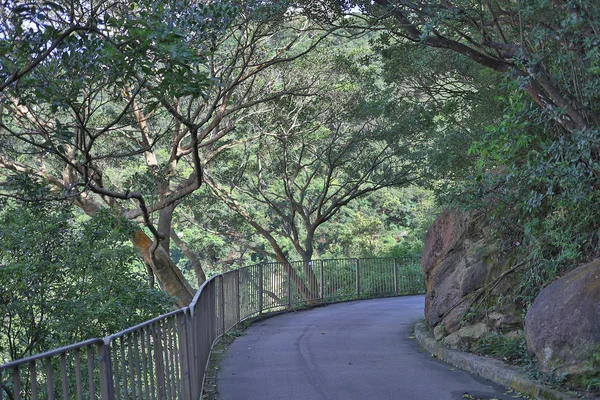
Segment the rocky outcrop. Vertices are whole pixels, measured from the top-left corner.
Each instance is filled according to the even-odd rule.
[[[527,313],[525,325],[525,331],[528,347],[536,356],[543,371],[559,377],[565,376],[569,382],[578,386],[585,386],[587,381],[600,375],[600,258],[592,262],[576,269],[544,288],[537,297]]]
[[[467,312],[472,303],[490,295],[497,298],[511,289],[510,275],[500,278],[511,267],[514,262],[509,255],[500,253],[497,243],[493,238],[492,231],[487,218],[482,213],[470,214],[455,210],[447,210],[439,216],[426,235],[422,263],[426,281],[425,317],[430,327],[442,326],[446,337],[464,328]],[[470,321],[473,325],[478,324],[476,337],[480,337],[484,330],[481,322],[489,329],[495,329],[503,332],[522,328],[520,310],[509,304]]]
[[[472,343],[478,340],[486,334],[490,332],[489,326],[483,322],[480,322],[462,327],[455,332],[448,335],[443,338],[442,341],[445,345],[451,348],[461,348],[468,347]]]

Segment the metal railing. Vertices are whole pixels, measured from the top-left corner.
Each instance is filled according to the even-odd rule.
[[[92,339],[12,362],[0,366],[0,400],[36,399],[150,399],[155,400],[172,399],[197,400],[201,398],[205,371],[211,349],[217,339],[240,322],[267,311],[285,310],[301,306],[365,298],[425,293],[424,283],[419,259],[346,259],[283,263],[262,263],[230,271],[213,277],[203,283],[189,306],[156,318],[102,339]]]

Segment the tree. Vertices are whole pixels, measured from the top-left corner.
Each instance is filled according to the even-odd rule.
[[[218,2],[207,4],[195,1],[169,2],[147,0],[142,2],[95,5],[42,2],[19,6],[10,2],[5,12],[2,61],[6,68],[0,115],[0,164],[6,196],[14,196],[14,187],[9,186],[19,175],[24,174],[50,184],[54,198],[70,199],[90,216],[108,208],[114,214],[143,223],[146,230],[138,229],[131,237],[152,274],[181,307],[192,300],[193,289],[169,256],[170,239],[173,235],[172,218],[177,205],[202,185],[204,165],[218,154],[235,145],[228,137],[257,105],[306,91],[305,87],[289,82],[276,88],[260,77],[271,67],[304,56],[323,38],[314,33],[310,23],[285,14],[285,4]],[[51,40],[53,44],[42,53],[29,48],[30,37],[41,43]],[[196,265],[198,277],[204,275],[201,267]],[[185,242],[174,240],[184,250]],[[86,30],[72,29],[80,25],[86,26]],[[272,47],[274,36],[278,47]],[[249,140],[239,137],[235,141]]]
[[[446,50],[434,49],[413,44],[391,41],[385,35],[373,44],[375,51],[380,55],[383,65],[383,78],[388,86],[399,92],[406,92],[413,96],[420,106],[420,120],[428,119],[431,123],[423,128],[435,132],[428,136],[429,140],[427,163],[427,178],[422,184],[436,189],[439,194],[443,193],[440,189],[472,176],[475,171],[477,156],[469,152],[470,147],[483,136],[490,125],[498,124],[502,121],[506,98],[508,94],[503,75],[480,65],[458,54]],[[414,124],[415,117],[404,122],[406,124]]]
[[[436,207],[432,191],[416,186],[384,188],[351,203],[337,214],[327,225],[323,226],[316,238],[316,250],[323,259],[357,257],[366,258],[389,257],[401,258],[406,257],[419,257],[423,246],[423,238],[432,221]]]
[[[509,2],[490,1],[484,4],[453,1],[448,2],[377,0],[373,3],[351,2],[377,19],[391,36],[399,40],[441,49],[447,49],[467,57],[484,66],[500,72],[510,72],[535,102],[558,124],[570,133],[596,128],[599,122],[594,106],[586,97],[594,95],[583,82],[595,80],[598,71],[597,42],[599,37],[597,8],[592,1],[573,2],[560,0],[551,1]]]
[[[53,203],[19,203],[4,199],[0,213],[0,239],[3,244],[0,250],[0,362],[3,363],[93,337],[102,337],[166,312],[171,308],[171,300],[164,294],[148,286],[140,263],[131,247],[127,245],[129,231],[134,228],[126,221],[102,215],[92,219],[81,215],[74,219],[73,210],[69,205]],[[31,184],[22,181],[23,187]]]
[[[490,121],[489,128],[474,138],[468,155],[477,159],[477,170],[463,181],[459,190],[462,205],[490,209],[499,226],[507,249],[521,249],[528,261],[517,296],[526,304],[532,300],[543,285],[578,263],[598,256],[598,216],[595,212],[600,185],[598,140],[600,116],[598,88],[600,84],[598,46],[600,39],[600,13],[594,1],[543,1],[509,2],[491,1],[486,3],[376,0],[373,6],[364,4],[362,8],[390,41],[449,51],[469,59],[489,69],[503,73],[505,77],[501,119]]]
[[[423,132],[416,128],[397,131],[394,123],[412,112],[414,107],[389,91],[382,90],[376,79],[377,66],[368,67],[354,64],[355,60],[367,55],[367,49],[354,48],[345,54],[339,49],[331,54],[325,49],[317,49],[308,58],[285,67],[293,68],[289,73],[298,80],[314,82],[314,93],[305,97],[286,97],[273,104],[271,112],[262,114],[239,128],[259,133],[259,137],[244,147],[234,161],[231,153],[226,155],[228,162],[215,161],[215,165],[207,165],[206,183],[216,197],[222,201],[261,237],[267,246],[248,243],[249,247],[288,266],[293,252],[302,260],[307,281],[316,286],[309,263],[315,255],[315,234],[320,227],[329,221],[351,202],[368,194],[387,187],[407,185],[417,179],[418,164],[422,159],[419,142],[423,140]],[[295,283],[306,296],[316,292],[316,287],[306,287],[295,279]],[[228,234],[239,238],[246,235],[236,230],[233,224],[227,224]],[[295,273],[289,268],[292,279]]]

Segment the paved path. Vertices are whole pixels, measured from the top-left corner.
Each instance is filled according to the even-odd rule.
[[[310,310],[276,316],[256,323],[249,327],[246,335],[235,339],[227,351],[218,376],[219,399],[226,400],[438,400],[471,398],[476,399],[514,399],[504,389],[490,382],[455,369],[433,358],[419,349],[412,337],[412,325],[423,316],[423,296],[367,300],[336,304]],[[463,397],[466,393],[473,397]]]

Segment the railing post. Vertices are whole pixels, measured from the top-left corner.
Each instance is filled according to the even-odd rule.
[[[323,300],[324,296],[324,274],[323,267],[324,265],[323,260],[319,260],[320,262],[319,282],[319,291],[320,299]]]
[[[259,314],[262,314],[263,308],[263,263],[259,263],[259,288],[258,293],[259,307]]]
[[[359,298],[360,298],[360,263],[358,257],[355,261],[356,283],[356,297]]]
[[[399,293],[398,282],[398,275],[397,264],[397,260],[395,257],[393,260],[393,264],[394,282],[394,288],[395,294],[397,297]]]
[[[291,268],[292,268],[291,264],[287,263],[287,278],[288,276],[287,283],[287,291],[288,305],[287,303],[288,309],[290,309],[292,304],[291,297]]]
[[[48,399],[50,400],[54,400],[54,386],[53,371],[52,362],[51,358],[47,358],[46,361],[46,376],[48,395]]]
[[[236,301],[236,323],[240,322],[241,314],[241,310],[240,289],[240,270],[238,269],[236,270],[235,271],[235,283],[234,287],[236,288],[236,293],[235,297]]]
[[[114,398],[113,377],[110,352],[110,339],[106,339],[98,344],[97,347],[99,366],[99,373],[101,396],[101,400],[113,400]]]
[[[13,386],[13,391],[14,399],[19,400],[20,398],[21,391],[20,384],[20,377],[19,366],[15,366],[12,370]]]
[[[151,327],[152,331],[152,335],[154,347],[154,360],[156,372],[156,384],[157,398],[160,400],[166,399],[166,384],[165,369],[163,353],[163,344],[162,342],[163,338],[162,327],[160,322],[158,322]]]
[[[36,365],[35,361],[31,361],[29,365],[30,376],[31,386],[31,390],[32,398],[34,399],[38,399],[38,387],[37,378]],[[0,392],[2,391],[0,388]],[[0,394],[0,398],[1,400],[1,396]],[[82,397],[81,395],[80,398]]]
[[[179,359],[183,400],[192,400],[191,375],[192,368],[191,365],[191,358],[192,354],[189,337],[191,333],[187,330],[191,328],[188,322],[190,321],[189,314],[189,310],[185,309],[184,312],[176,316],[176,324],[178,333],[180,360]]]
[[[224,274],[221,274],[220,281],[220,298],[219,300],[220,306],[221,328],[222,329],[221,334],[222,336],[225,332],[225,305],[224,284]]]

